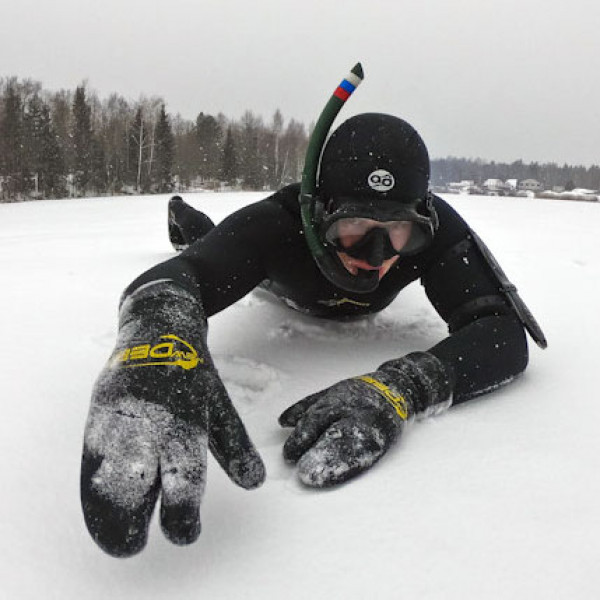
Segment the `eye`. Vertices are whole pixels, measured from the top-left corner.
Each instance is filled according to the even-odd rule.
[[[353,234],[360,235],[364,233],[367,227],[364,219],[358,218],[347,218],[345,219],[341,219],[338,223],[338,231],[342,234]]]
[[[411,235],[412,229],[412,222],[406,221],[402,221],[394,224],[389,230],[390,240],[395,250],[398,251],[402,249],[406,244]]]

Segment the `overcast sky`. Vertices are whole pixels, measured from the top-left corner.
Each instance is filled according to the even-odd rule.
[[[363,64],[366,79],[337,119],[368,111],[390,112],[408,120],[421,132],[433,157],[452,155],[510,161],[517,159],[589,164],[600,163],[600,4],[595,0],[254,0],[79,0],[3,0],[0,15],[0,76],[39,79],[47,90],[73,89],[84,80],[103,98],[114,91],[133,101],[142,94],[163,96],[168,111],[192,119],[201,111],[238,119],[247,108],[269,120],[277,107],[286,117],[308,122],[315,120],[334,87],[358,60]]]

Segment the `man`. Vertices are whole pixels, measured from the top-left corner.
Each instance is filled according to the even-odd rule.
[[[432,304],[448,324],[450,335],[430,349],[391,358],[374,371],[340,382],[291,406],[280,417],[281,426],[294,428],[283,449],[285,459],[296,464],[302,483],[319,488],[343,482],[373,465],[397,439],[409,418],[430,414],[499,387],[523,372],[529,359],[524,327],[537,332],[532,318],[479,238],[446,202],[428,192],[429,161],[425,143],[406,121],[384,114],[362,114],[345,121],[331,136],[321,155],[317,194],[309,221],[301,215],[298,185],[291,185],[265,199],[235,212],[217,226],[177,197],[169,203],[169,230],[174,246],[185,251],[141,275],[126,290],[121,303],[119,335],[115,352],[96,383],[85,435],[81,485],[84,512],[89,531],[103,549],[116,556],[128,556],[140,550],[146,542],[148,525],[158,494],[162,489],[161,525],[168,538],[179,544],[194,542],[200,532],[199,507],[205,481],[207,446],[235,483],[249,489],[261,484],[265,476],[263,464],[243,427],[212,362],[206,342],[208,318],[232,304],[260,285],[295,308],[319,318],[351,319],[377,312],[389,305],[404,287],[419,277]],[[537,342],[546,345],[540,331]]]

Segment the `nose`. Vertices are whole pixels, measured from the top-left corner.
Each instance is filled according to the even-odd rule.
[[[364,257],[367,263],[373,267],[379,267],[382,265],[385,258],[385,252],[386,238],[388,237],[387,232],[383,229],[377,226],[370,234],[364,249]]]

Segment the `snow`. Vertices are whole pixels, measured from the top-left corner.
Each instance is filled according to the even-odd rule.
[[[0,255],[2,263],[2,418],[0,422],[0,469],[3,493],[0,498],[0,575],[2,598],[162,599],[307,598],[532,599],[597,598],[600,576],[596,563],[600,552],[600,404],[598,397],[600,243],[600,206],[594,203],[452,195],[447,197],[492,249],[545,330],[550,347],[544,352],[531,343],[531,363],[525,375],[501,390],[411,426],[398,445],[367,474],[334,490],[316,491],[303,487],[280,453],[287,433],[277,425],[277,415],[291,403],[340,379],[368,372],[385,360],[429,347],[445,335],[445,326],[432,309],[418,283],[409,286],[387,310],[367,320],[351,323],[318,322],[255,292],[210,320],[209,345],[226,385],[266,463],[268,474],[264,487],[250,493],[234,486],[210,457],[207,489],[202,508],[203,531],[198,542],[184,549],[168,543],[154,521],[147,550],[127,561],[110,557],[97,548],[84,527],[79,500],[80,451],[92,386],[116,339],[117,305],[122,289],[144,269],[173,255],[166,234],[166,196],[69,200],[0,205]],[[203,194],[184,196],[218,221],[235,209],[263,196],[251,193]]]

